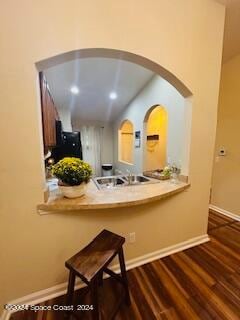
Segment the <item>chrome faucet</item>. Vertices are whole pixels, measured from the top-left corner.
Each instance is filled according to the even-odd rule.
[[[132,176],[133,176],[130,170],[126,169],[127,175],[128,173],[127,179],[128,177],[128,184],[131,185],[132,183]]]

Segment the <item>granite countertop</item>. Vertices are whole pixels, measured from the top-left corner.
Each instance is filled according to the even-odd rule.
[[[58,188],[51,191],[48,201],[37,206],[38,212],[43,213],[63,211],[70,211],[88,209],[99,209],[114,208],[134,206],[151,202],[165,198],[182,191],[188,188],[191,184],[179,181],[176,185],[169,180],[164,181],[158,181],[157,183],[142,185],[134,185],[123,187],[107,188],[100,190],[98,189],[93,181],[90,181],[85,195],[79,198],[69,199],[63,197]]]

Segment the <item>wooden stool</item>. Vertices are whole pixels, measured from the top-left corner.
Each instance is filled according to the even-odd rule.
[[[123,251],[124,238],[107,230],[103,230],[92,242],[79,252],[65,262],[65,266],[70,270],[66,302],[68,306],[73,304],[74,287],[76,275],[89,287],[93,307],[92,314],[92,319],[96,320],[100,319],[100,313],[98,301],[98,287],[99,281],[102,282],[103,272],[104,272],[119,281],[124,286],[125,295],[121,297],[116,307],[112,312],[111,319],[115,316],[121,303],[123,297],[127,305],[130,305],[130,298]],[[120,276],[107,267],[116,255],[118,254],[121,272]],[[67,318],[70,314],[68,312]]]

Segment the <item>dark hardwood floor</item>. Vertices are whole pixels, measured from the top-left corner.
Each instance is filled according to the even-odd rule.
[[[209,221],[209,233],[211,241],[207,243],[181,252],[128,271],[128,277],[130,288],[132,304],[130,308],[123,306],[116,317],[115,320],[128,320],[141,319],[145,320],[158,319],[182,320],[201,319],[205,320],[216,319],[222,320],[227,319],[240,320],[240,223],[211,211]],[[32,311],[23,311],[12,315],[11,320],[63,320],[63,312],[43,311],[36,313]],[[101,296],[105,304],[106,312],[101,319],[105,319],[106,314],[113,304],[121,288],[117,287],[111,280],[104,280]],[[64,305],[64,297],[60,297],[41,305]],[[80,319],[90,319],[88,310],[78,314]],[[77,302],[79,293],[78,291],[75,298],[77,303],[90,303],[88,299],[83,302]]]

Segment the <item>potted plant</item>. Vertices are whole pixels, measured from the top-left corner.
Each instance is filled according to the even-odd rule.
[[[61,191],[65,197],[70,198],[75,198],[84,195],[86,188],[87,184],[91,177],[92,173],[92,169],[90,165],[82,160],[78,158],[70,157],[66,157],[61,160],[54,165],[53,164],[52,171],[53,175],[59,179],[58,184]]]

